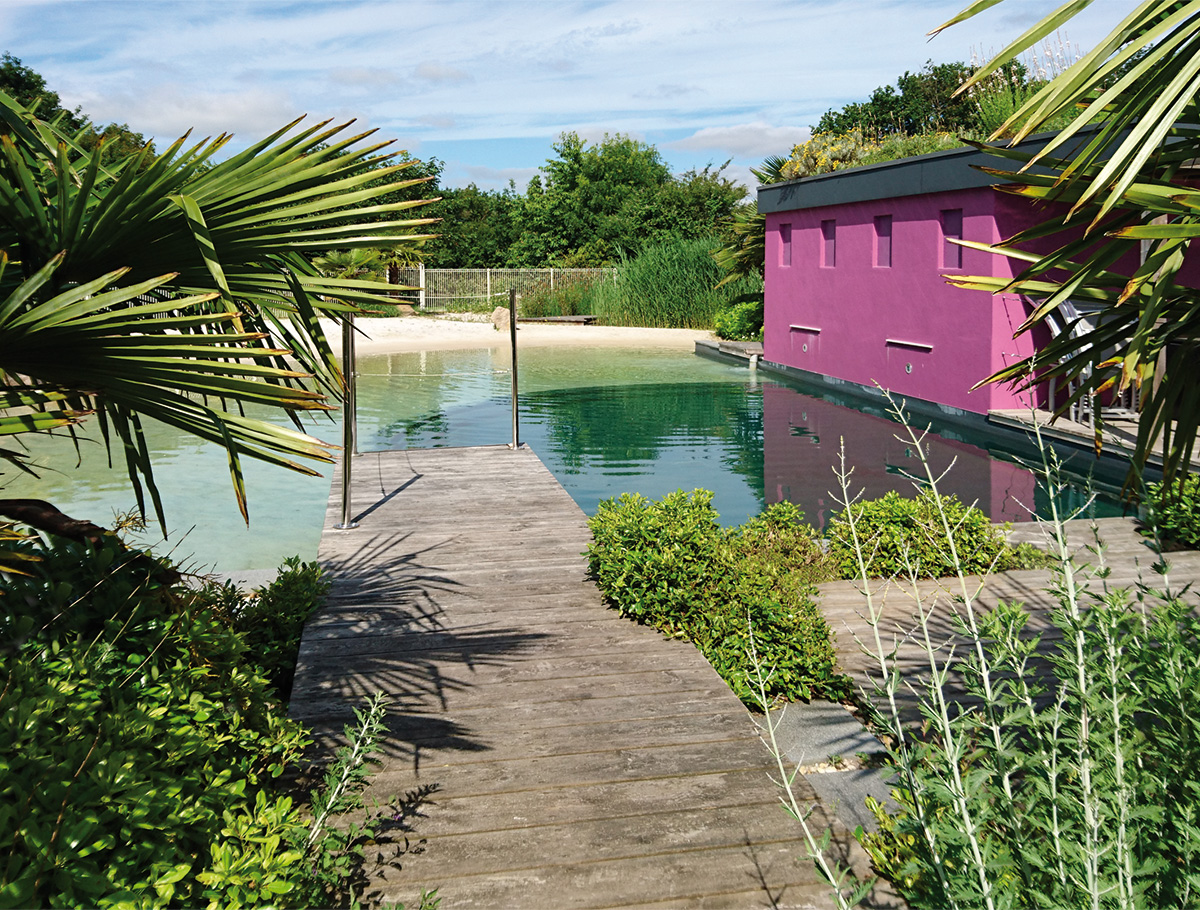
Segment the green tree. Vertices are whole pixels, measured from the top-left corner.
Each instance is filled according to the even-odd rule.
[[[322,276],[309,259],[329,250],[396,247],[420,239],[411,232],[424,221],[405,217],[420,199],[380,204],[380,197],[413,185],[404,172],[410,164],[386,165],[385,143],[362,144],[367,135],[343,137],[345,126],[288,127],[214,165],[227,136],[185,148],[181,138],[159,156],[146,147],[108,167],[96,153],[0,92],[0,123],[5,152],[0,158],[0,249],[16,260],[0,272],[0,436],[47,431],[95,415],[105,441],[121,450],[140,507],[147,491],[160,521],[164,519],[141,422],[149,416],[226,449],[236,497],[247,514],[241,464],[243,455],[314,474],[295,459],[329,458],[325,445],[303,433],[244,415],[244,405],[263,405],[294,419],[299,411],[326,408],[322,393],[341,395],[342,377],[316,317],[345,314],[357,303],[387,303],[387,284]],[[0,456],[17,465],[21,455],[7,448]]]
[[[510,248],[519,236],[518,215],[522,200],[510,189],[500,192],[481,190],[473,183],[464,188],[439,190],[440,200],[429,208],[430,213],[442,219],[437,229],[437,237],[428,243],[424,261],[427,266],[442,268],[475,268],[502,267],[508,262]]]
[[[42,120],[55,122],[60,129],[74,134],[75,141],[88,150],[103,148],[102,163],[109,165],[138,151],[148,144],[143,135],[130,129],[127,124],[111,123],[105,126],[94,126],[78,106],[72,111],[62,107],[60,96],[49,88],[44,77],[26,65],[19,59],[6,52],[0,58],[0,92],[4,92],[20,104],[35,111]]]
[[[61,116],[60,126],[66,130],[79,130],[88,122],[78,107],[72,112],[62,107],[60,96],[49,88],[44,77],[8,52],[0,56],[0,89],[21,105],[35,111],[43,119],[49,121]]]
[[[637,236],[640,247],[661,244],[680,239],[695,239],[717,234],[723,221],[731,217],[746,192],[743,186],[721,176],[727,163],[720,168],[692,169],[662,184],[655,192],[642,196],[640,210],[635,214],[638,222]]]
[[[872,138],[897,133],[912,135],[927,132],[970,132],[976,127],[977,110],[968,96],[954,94],[971,74],[971,66],[960,62],[936,64],[928,60],[925,67],[916,73],[906,72],[898,78],[895,86],[887,85],[876,88],[867,101],[848,104],[839,111],[828,110],[813,129],[813,133],[841,135],[857,130]]]
[[[1010,191],[1035,201],[1056,204],[1046,222],[988,249],[1028,264],[1014,282],[975,277],[956,282],[968,287],[1027,294],[1039,304],[1019,332],[1029,331],[1056,315],[1067,301],[1088,301],[1099,310],[1087,321],[1078,321],[1031,356],[986,380],[1025,383],[1055,377],[1075,384],[1075,398],[1133,386],[1139,393],[1140,420],[1133,467],[1140,470],[1161,440],[1167,479],[1187,471],[1200,425],[1200,385],[1196,381],[1196,364],[1200,362],[1200,293],[1181,272],[1192,239],[1200,235],[1200,196],[1190,177],[1200,140],[1197,73],[1200,69],[1200,1],[1151,0],[1132,9],[1096,47],[1022,105],[995,134],[1015,130],[1013,144],[1061,116],[1070,121],[1041,152],[1032,155],[999,146],[988,150],[1021,168],[1009,172]],[[1031,28],[972,77],[978,83],[1026,49],[1064,26],[1088,1],[1065,4]],[[969,18],[999,0],[980,0],[938,30]],[[1036,241],[1048,255],[1030,253],[1026,244]],[[1035,174],[1028,168],[1033,162],[1048,170]]]
[[[607,136],[598,144],[590,146],[575,133],[563,133],[553,147],[557,157],[549,159],[541,170],[545,176],[532,179],[523,199],[520,217],[521,234],[509,251],[510,264],[520,266],[603,266],[638,250],[638,217],[646,197],[654,194],[672,178],[656,148],[623,135]]]

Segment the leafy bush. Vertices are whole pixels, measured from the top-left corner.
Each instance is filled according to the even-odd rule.
[[[805,143],[796,145],[781,169],[781,176],[787,180],[819,175],[855,167],[887,162],[943,150],[962,148],[964,144],[957,133],[933,131],[913,134],[889,133],[876,139],[868,138],[858,129],[842,134],[818,133]]]
[[[874,659],[871,717],[886,746],[898,811],[890,817],[873,807],[882,824],[875,834],[856,832],[875,864],[913,908],[1196,907],[1200,886],[1200,644],[1200,616],[1177,596],[1140,585],[1133,591],[1113,589],[1104,559],[1078,560],[1078,540],[1068,540],[1058,512],[1049,532],[1058,571],[1046,590],[1057,607],[1037,613],[1036,630],[1024,606],[1001,601],[984,611],[964,582],[961,604],[948,615],[931,602],[918,603],[907,638],[922,654],[900,656],[878,600],[866,599],[869,651]],[[832,869],[804,815],[796,813],[818,868],[844,909],[863,896],[847,874]],[[1052,451],[1038,441],[1047,465],[1044,485],[1053,510],[1065,486]],[[919,433],[905,422],[908,438],[928,471]],[[946,618],[953,622],[955,647],[946,648]],[[848,474],[841,475],[842,502],[850,501]],[[915,696],[916,712],[902,706],[902,694]],[[936,480],[930,471],[931,499],[936,500]],[[785,779],[791,807],[797,798]]]
[[[1053,623],[1062,638],[1054,647],[1051,679],[1040,678],[1027,663],[1033,644],[1020,634],[1029,616],[1019,607],[1004,606],[985,617],[982,629],[986,661],[956,660],[970,690],[982,693],[984,672],[993,676],[994,697],[980,709],[934,720],[935,736],[925,744],[911,744],[891,757],[905,789],[897,793],[902,811],[876,834],[862,838],[878,872],[891,878],[911,906],[1120,906],[1150,908],[1195,906],[1200,852],[1200,621],[1185,603],[1163,600],[1148,614],[1129,607],[1128,596],[1112,595],[1084,610],[1066,598]],[[935,713],[938,698],[931,690],[925,701]]]
[[[915,498],[906,498],[892,490],[879,499],[857,503],[850,507],[868,575],[872,577],[908,576],[911,567],[919,577],[941,577],[954,574],[957,570],[935,497],[926,490]],[[942,507],[953,534],[953,544],[963,571],[972,574],[1045,566],[1048,558],[1033,546],[1008,547],[1002,534],[979,508],[963,504],[955,496],[941,497]],[[858,578],[859,566],[847,515],[844,510],[833,516],[826,530],[830,554],[843,578]]]
[[[761,658],[775,669],[768,692],[771,698],[845,697],[849,690],[847,680],[836,671],[831,631],[812,600],[814,582],[825,577],[825,558],[815,534],[802,520],[802,512],[791,504],[776,504],[742,527],[727,531],[718,526],[710,492],[679,490],[654,503],[635,493],[604,501],[589,523],[594,539],[588,550],[589,568],[606,597],[625,616],[693,642],[741,699],[752,706],[755,702],[751,687],[750,626]]]
[[[753,295],[753,299],[736,302],[730,306],[718,311],[713,317],[713,330],[719,338],[740,341],[761,341],[763,336],[764,310],[764,301],[760,295]]]
[[[318,563],[302,563],[298,557],[288,557],[277,577],[270,585],[257,589],[249,596],[237,596],[230,605],[234,629],[239,633],[247,647],[247,652],[271,683],[281,701],[287,702],[290,698],[295,665],[304,624],[328,592],[330,585]],[[230,598],[226,588],[225,597]]]
[[[266,622],[269,604],[282,613],[282,622],[258,631],[254,654],[230,624],[227,612],[236,593],[225,587],[196,591],[180,585],[175,571],[147,554],[128,550],[114,537],[95,545],[51,538],[26,540],[20,546],[40,559],[22,563],[28,576],[0,575],[0,648],[5,653],[0,692],[0,739],[9,744],[0,756],[0,834],[6,849],[0,864],[0,906],[205,905],[325,906],[344,898],[314,873],[327,855],[353,847],[313,830],[297,802],[283,787],[284,772],[299,760],[309,740],[303,728],[289,720],[258,662],[280,669],[290,640],[297,617],[307,614],[320,587],[317,568],[288,561],[279,584],[258,592],[259,620]]]
[[[1152,511],[1152,518],[1164,540],[1174,545],[1194,549],[1200,549],[1200,475],[1190,474],[1171,484],[1153,483],[1148,485],[1148,496]]]

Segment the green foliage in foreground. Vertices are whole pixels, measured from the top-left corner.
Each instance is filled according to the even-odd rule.
[[[823,557],[815,532],[802,522],[802,513],[791,503],[776,504],[740,528],[725,530],[718,525],[710,491],[677,491],[654,503],[635,493],[604,501],[589,522],[594,539],[588,550],[589,568],[607,599],[625,616],[694,643],[742,700],[755,707],[749,644],[751,627],[760,658],[775,670],[767,695],[772,699],[845,698],[849,693],[848,679],[837,672],[831,630],[813,602],[814,581],[824,576]]]
[[[825,532],[829,540],[829,553],[841,578],[854,579],[860,575],[858,554],[862,553],[869,577],[908,577],[910,573],[920,577],[942,577],[955,574],[959,565],[967,575],[1046,566],[1047,556],[1026,543],[1014,548],[1007,545],[1003,535],[980,509],[963,504],[955,496],[941,497],[941,510],[935,497],[926,490],[915,498],[906,498],[893,491],[878,499],[853,504],[850,509],[859,545],[857,549],[846,510],[835,514]],[[942,515],[952,531],[953,549],[949,546]]]
[[[287,618],[279,637],[269,628],[258,629],[252,650],[227,619],[229,589],[194,590],[181,586],[170,568],[109,538],[97,545],[57,540],[21,544],[39,559],[22,564],[28,576],[4,576],[0,585],[0,646],[4,654],[0,699],[0,740],[8,744],[0,758],[0,906],[329,906],[351,902],[364,844],[382,833],[383,822],[376,818],[347,835],[310,819],[282,783],[310,741],[302,727],[288,719],[260,664],[277,667],[290,644]],[[264,610],[272,603],[290,618],[308,616],[321,589],[317,567],[288,563],[278,583],[258,593]],[[370,758],[369,740],[358,749],[355,767],[335,763],[335,774],[362,789],[354,771]],[[335,812],[354,807],[354,786],[336,794]],[[351,743],[363,742],[363,732],[350,730]],[[369,734],[371,717],[364,716],[360,727]],[[373,705],[370,713],[377,721],[383,706]]]
[[[989,676],[993,693],[981,708],[946,719],[932,690],[925,696],[935,732],[924,744],[910,741],[893,755],[903,789],[897,792],[902,811],[876,834],[861,836],[877,871],[891,879],[912,908],[1003,906],[1164,908],[1197,906],[1200,884],[1200,621],[1186,604],[1164,596],[1146,610],[1129,608],[1127,594],[1111,594],[1081,610],[1060,578],[1062,608],[1053,615],[1054,630],[1063,634],[1053,649],[1051,678],[1036,674],[1028,660],[1037,640],[1023,630],[1029,615],[1018,606],[1003,605],[980,620],[985,658],[957,659],[968,691],[982,694]]]
[[[1165,541],[1192,549],[1200,549],[1200,475],[1190,474],[1168,484],[1156,483],[1148,485],[1148,502],[1152,503],[1153,519],[1160,535]]]

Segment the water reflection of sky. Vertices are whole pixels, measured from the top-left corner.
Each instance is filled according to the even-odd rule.
[[[889,420],[805,395],[776,381],[759,381],[745,369],[700,358],[686,352],[531,348],[521,353],[521,434],[585,511],[591,513],[601,500],[630,490],[654,498],[676,489],[710,488],[723,521],[736,525],[771,502],[786,498],[799,504],[814,522],[823,523],[836,507],[830,494],[841,439],[855,471],[854,482],[871,496],[912,487],[903,474],[917,467],[911,447],[894,439],[899,427]],[[149,437],[173,538],[190,530],[178,553],[194,553],[196,563],[228,570],[272,566],[290,554],[314,557],[329,490],[329,471],[314,479],[250,462],[245,466],[252,524],[247,530],[236,508],[222,453],[154,426]],[[359,444],[360,450],[500,444],[511,439],[508,358],[504,351],[481,350],[369,356],[360,359]],[[88,445],[78,469],[72,447],[40,441],[33,454],[58,468],[37,481],[15,477],[5,495],[48,499],[70,514],[109,524],[113,511],[130,509],[134,501],[122,469],[108,469],[101,446]],[[931,458],[938,468],[956,460],[946,488],[966,501],[976,501],[996,519],[1021,520],[1036,497],[1031,472],[961,439],[930,437]],[[312,432],[332,442],[340,439],[340,425],[323,420]]]

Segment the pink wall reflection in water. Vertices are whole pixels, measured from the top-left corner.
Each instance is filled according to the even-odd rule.
[[[819,528],[840,508],[829,491],[838,489],[832,468],[838,464],[840,440],[844,438],[847,465],[853,465],[852,490],[865,489],[864,498],[877,498],[892,490],[913,496],[913,486],[901,472],[920,474],[922,468],[910,445],[895,438],[904,431],[900,424],[798,393],[786,387],[769,384],[763,386],[764,480],[766,503],[788,500],[804,508],[808,520]],[[1033,507],[1036,482],[1030,470],[993,458],[976,446],[930,435],[925,444],[934,468],[941,470],[956,459],[953,469],[940,486],[942,492],[981,507],[994,521],[1029,521],[1028,507]]]

